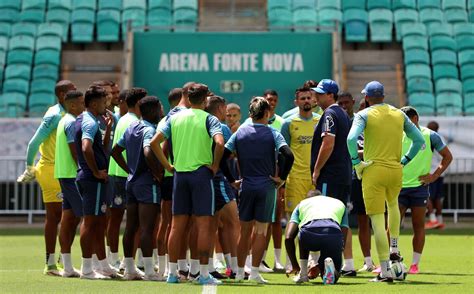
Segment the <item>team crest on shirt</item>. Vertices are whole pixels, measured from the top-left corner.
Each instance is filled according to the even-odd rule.
[[[56,197],[59,199],[63,199],[64,197],[62,192],[58,192],[60,193],[57,193]]]
[[[298,139],[299,144],[311,144],[312,142],[313,136],[304,136],[300,135],[302,136],[298,136],[297,141]]]
[[[106,212],[107,206],[104,202],[101,207],[101,210],[104,214]]]
[[[325,132],[327,132],[331,130],[331,129],[334,125],[334,121],[332,117],[330,116],[326,116],[325,118],[326,122],[325,127]]]
[[[119,195],[117,195],[114,199],[115,206],[116,204],[117,206],[122,204],[123,202],[123,200],[121,196]]]

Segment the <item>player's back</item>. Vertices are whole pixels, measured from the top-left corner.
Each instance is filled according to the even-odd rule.
[[[127,160],[127,164],[130,170],[130,173],[128,177],[128,182],[133,182],[140,181],[141,184],[148,184],[153,183],[153,177],[146,162],[143,149],[144,135],[148,128],[152,128],[152,133],[154,133],[154,128],[148,125],[141,121],[134,121],[130,126],[125,132],[124,136],[125,142],[125,146],[128,162]]]
[[[49,124],[49,127],[53,130],[47,138],[43,142],[39,147],[39,151],[41,155],[40,162],[42,164],[54,165],[55,161],[56,134],[57,127],[60,120],[64,114],[64,109],[58,104],[55,105],[50,107],[43,117],[43,122]]]
[[[399,109],[387,104],[378,104],[361,111],[360,115],[366,120],[366,126],[364,132],[364,159],[367,161],[373,161],[375,165],[378,165],[390,167],[401,167],[400,163],[401,157],[402,142],[404,127],[404,115]]]

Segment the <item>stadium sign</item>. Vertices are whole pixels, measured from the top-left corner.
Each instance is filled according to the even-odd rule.
[[[133,85],[147,88],[150,92],[165,101],[167,94],[171,88],[182,86],[186,81],[199,81],[207,84],[214,93],[224,96],[228,101],[237,103],[245,107],[252,96],[261,95],[264,90],[270,88],[275,89],[279,94],[280,100],[277,112],[281,113],[293,106],[294,91],[308,79],[317,80],[332,77],[332,35],[328,33],[168,33],[152,32],[134,32],[133,57]]]

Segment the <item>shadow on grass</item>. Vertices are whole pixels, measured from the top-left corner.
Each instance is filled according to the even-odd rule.
[[[474,276],[474,274],[470,274],[454,273],[443,273],[427,272],[423,272],[416,275],[421,275],[438,276]]]

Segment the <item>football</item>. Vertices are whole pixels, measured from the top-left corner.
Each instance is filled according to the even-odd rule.
[[[391,262],[391,266],[390,267],[393,279],[396,280],[405,280],[407,275],[407,269],[406,265],[401,262],[395,261],[397,262]]]

